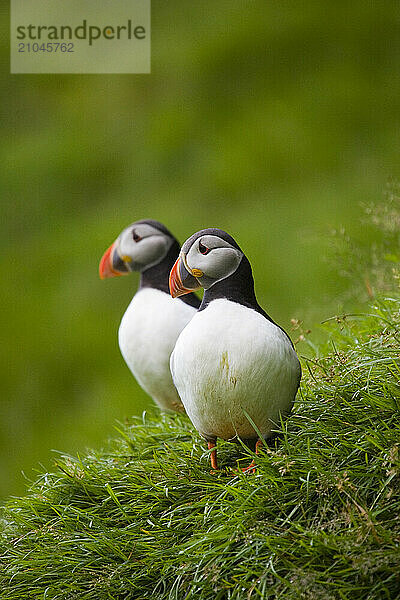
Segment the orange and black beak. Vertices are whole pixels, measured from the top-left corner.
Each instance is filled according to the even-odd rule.
[[[171,270],[169,280],[170,295],[174,298],[190,293],[201,288],[202,287],[196,278],[187,269],[184,264],[181,256],[179,256]],[[198,275],[202,274],[200,271]]]
[[[126,264],[119,255],[116,249],[116,243],[114,242],[106,251],[102,257],[99,266],[99,275],[102,280],[107,278],[129,274],[130,270],[128,268]]]

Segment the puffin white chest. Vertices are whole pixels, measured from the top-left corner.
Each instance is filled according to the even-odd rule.
[[[169,365],[170,356],[179,335],[196,312],[194,308],[180,301],[173,300],[168,294],[153,288],[143,288],[135,294],[122,319],[119,330],[119,346],[126,363],[141,386],[156,402],[161,408],[177,410],[181,404],[178,394],[172,380]]]
[[[301,371],[297,355],[284,332],[257,312],[240,304],[223,299],[218,299],[211,302],[207,308],[196,314],[178,338],[171,360],[171,369],[174,381],[186,410],[196,428],[207,439],[221,438],[230,439],[239,436],[244,439],[256,438],[257,434],[249,421],[248,416],[254,421],[264,436],[268,437],[273,429],[279,426],[280,415],[289,411],[298,387]]]

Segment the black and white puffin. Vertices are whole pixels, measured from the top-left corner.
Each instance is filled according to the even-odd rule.
[[[266,440],[279,427],[280,417],[289,413],[298,389],[301,376],[301,367],[293,345],[286,332],[267,315],[257,302],[250,263],[234,239],[222,229],[210,228],[195,233],[184,243],[170,275],[170,291],[173,299],[203,287],[205,293],[199,310],[177,339],[170,363],[173,380],[188,415],[199,433],[209,442],[212,469],[217,469],[216,442],[217,438],[233,441],[239,437],[247,443],[257,440],[256,453],[262,443],[252,423]],[[253,462],[248,468],[254,470]]]
[[[122,231],[116,240],[107,250],[100,261],[99,274],[102,279],[117,276],[126,275],[133,271],[140,271],[140,284],[122,319],[119,329],[119,345],[123,358],[140,385],[153,399],[162,410],[184,411],[183,407],[171,377],[169,365],[170,356],[178,336],[194,315],[201,302],[193,293],[185,297],[177,304],[169,294],[168,280],[170,271],[180,251],[180,246],[177,240],[164,225],[154,220],[147,219],[137,221]]]

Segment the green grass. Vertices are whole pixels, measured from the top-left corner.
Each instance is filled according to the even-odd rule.
[[[12,499],[4,509],[0,567],[1,600],[32,599],[92,600],[141,598],[190,599],[304,598],[309,599],[390,599],[400,597],[400,470],[399,437],[400,430],[399,299],[386,299],[371,307],[369,314],[335,319],[328,325],[330,341],[319,357],[305,359],[303,384],[293,413],[282,426],[282,437],[257,458],[257,474],[247,475],[233,471],[238,460],[245,465],[252,458],[251,451],[228,443],[219,442],[220,475],[210,475],[208,452],[186,417],[149,415],[120,427],[118,437],[103,451],[92,452],[83,457],[59,456],[54,472],[41,475],[25,497]]]

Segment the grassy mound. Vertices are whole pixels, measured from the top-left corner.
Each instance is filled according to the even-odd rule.
[[[60,457],[56,472],[40,476],[26,497],[13,500],[4,508],[0,569],[1,600],[41,599],[88,600],[143,598],[184,599],[316,598],[320,599],[399,598],[400,583],[400,428],[399,301],[388,300],[370,309],[372,314],[338,319],[331,326],[331,339],[325,355],[305,361],[302,389],[292,416],[282,425],[282,437],[257,458],[257,475],[238,474],[234,469],[238,457],[246,464],[252,459],[251,451],[226,443],[219,442],[220,473],[213,477],[209,472],[208,453],[186,417],[147,416],[121,428],[119,437],[104,451],[91,453],[83,458]]]

